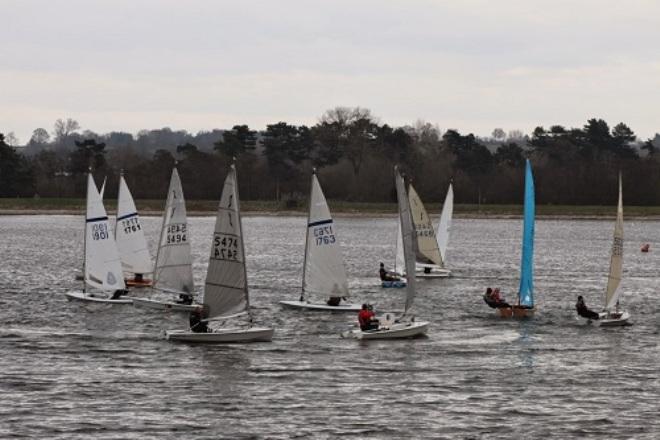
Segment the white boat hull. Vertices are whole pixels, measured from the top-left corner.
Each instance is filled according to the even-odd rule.
[[[446,269],[437,269],[427,273],[426,273],[422,270],[417,270],[416,273],[416,278],[446,278],[451,276],[451,271]]]
[[[255,327],[245,328],[221,329],[206,333],[196,333],[188,331],[172,330],[166,332],[166,339],[173,341],[195,343],[238,343],[261,342],[268,342],[272,340],[274,330],[270,328]]]
[[[320,303],[311,303],[304,301],[280,301],[279,304],[285,307],[301,310],[319,311],[342,312],[357,312],[361,310],[361,304],[340,304],[336,306],[330,306],[326,304]]]
[[[599,320],[591,320],[591,323],[597,326],[602,327],[609,327],[622,326],[629,325],[628,321],[631,315],[625,311],[620,313],[620,316],[613,316],[612,314],[608,317],[607,313],[603,312],[599,313]]]
[[[178,303],[171,301],[160,301],[152,299],[146,298],[133,298],[132,304],[133,302],[134,307],[147,309],[172,311],[189,312],[195,309],[201,305],[195,304],[184,304]]]
[[[69,301],[76,301],[97,303],[112,304],[133,304],[133,298],[122,297],[119,299],[112,299],[107,296],[95,296],[96,294],[79,291],[72,291],[64,293]]]
[[[364,340],[385,339],[399,339],[419,337],[427,333],[429,322],[417,321],[415,322],[396,323],[386,327],[382,327],[376,330],[363,331],[358,329],[342,333],[341,336],[347,338],[352,338]]]

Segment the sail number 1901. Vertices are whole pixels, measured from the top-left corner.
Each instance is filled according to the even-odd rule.
[[[327,245],[335,243],[336,240],[331,226],[320,226],[318,227],[314,227],[313,232],[315,239],[317,245]]]

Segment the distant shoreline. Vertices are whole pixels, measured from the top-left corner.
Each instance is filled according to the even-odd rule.
[[[0,199],[0,216],[29,215],[83,215],[85,204],[84,199]],[[547,220],[557,219],[570,220],[611,220],[615,218],[616,206],[578,206],[556,205],[537,205],[537,218]],[[335,217],[355,217],[390,218],[396,215],[396,203],[374,203],[334,201],[329,202],[331,211]],[[454,208],[454,218],[467,219],[520,219],[522,215],[522,205],[492,205],[456,204]],[[243,215],[247,217],[262,216],[305,216],[307,211],[304,205],[287,210],[275,201],[243,201],[242,206]],[[624,206],[624,215],[627,220],[660,220],[660,207],[650,206]],[[217,201],[191,200],[187,202],[189,217],[212,216],[216,213]],[[136,204],[141,215],[146,216],[162,216],[162,200],[137,200]],[[435,203],[428,203],[427,208],[432,218],[439,215],[442,205]],[[111,216],[116,208],[116,202],[111,200],[105,204]]]

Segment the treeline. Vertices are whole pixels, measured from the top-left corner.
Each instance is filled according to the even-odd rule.
[[[616,178],[620,170],[624,177],[624,197],[627,204],[660,205],[660,155],[656,154],[660,136],[641,142],[627,125],[620,123],[611,128],[603,119],[589,119],[582,128],[537,127],[529,137],[515,130],[506,136],[503,130],[495,129],[491,139],[481,139],[471,134],[464,135],[455,130],[442,131],[428,123],[396,128],[379,122],[366,108],[335,108],[326,112],[315,126],[297,126],[282,122],[269,125],[262,131],[251,130],[247,125],[238,125],[229,130],[217,130],[193,134],[168,129],[143,131],[136,136],[117,132],[101,135],[88,131],[80,132],[79,124],[72,119],[56,121],[53,137],[43,128],[36,129],[21,153],[0,137],[0,197],[84,197],[86,171],[91,167],[99,184],[107,176],[106,197],[116,197],[118,176],[122,169],[135,198],[163,199],[172,168],[177,162],[187,199],[218,199],[227,166],[236,158],[242,198],[250,200],[279,200],[288,204],[303,203],[307,194],[311,169],[317,168],[327,198],[368,202],[389,202],[395,199],[392,166],[398,163],[413,180],[415,187],[426,202],[443,201],[448,183],[453,179],[457,203],[517,204],[521,202],[524,159],[532,160],[536,179],[537,201],[541,204],[613,204],[616,196]]]

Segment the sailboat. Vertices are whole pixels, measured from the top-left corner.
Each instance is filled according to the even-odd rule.
[[[75,300],[105,303],[124,304],[132,304],[132,298],[122,298],[112,299],[112,294],[118,291],[125,291],[125,285],[117,247],[111,230],[109,226],[108,217],[99,192],[95,184],[91,172],[89,172],[87,186],[84,245],[83,289],[79,291],[70,291],[65,294],[68,300]],[[102,293],[87,292],[88,286]]]
[[[418,194],[410,183],[409,185],[408,196],[413,220],[417,236],[415,273],[417,277],[426,278],[442,278],[450,276],[451,271],[444,267],[444,259],[440,247],[440,240],[436,236],[431,220]],[[395,271],[400,274],[407,275],[404,262],[401,229],[401,224],[399,220],[397,240],[397,248],[395,264]],[[451,210],[446,200],[443,207],[444,223],[447,228],[447,232],[443,232],[443,242],[446,249],[448,229],[453,209],[453,191],[450,185],[451,197]],[[444,225],[442,215],[439,227]],[[450,191],[446,197],[450,197]]]
[[[324,195],[314,170],[312,174],[310,199],[309,204],[301,296],[299,300],[292,300],[280,301],[281,305],[291,308],[321,311],[343,311],[350,312],[359,311],[361,306],[357,304],[343,303],[338,300],[349,298],[348,281],[342,256],[333,221]],[[334,298],[336,305],[331,305],[327,303],[310,302],[310,297],[319,297]]]
[[[618,303],[622,290],[620,284],[622,278],[623,266],[623,218],[622,195],[622,182],[620,174],[619,176],[619,192],[617,214],[614,231],[611,252],[610,270],[608,276],[608,281],[604,300],[605,306],[603,311],[599,313],[599,319],[591,322],[599,326],[617,326],[626,325],[631,315],[626,311],[619,311]]]
[[[443,263],[446,263],[447,259],[447,251],[449,239],[449,236],[453,214],[453,204],[454,196],[452,183],[450,182],[441,213],[436,234],[438,246]]]
[[[178,295],[180,299],[172,298],[164,298],[162,294],[149,298],[143,297],[134,299],[133,303],[135,307],[177,311],[191,311],[197,306],[192,303],[194,289],[190,237],[188,229],[186,206],[181,181],[177,169],[174,168],[171,176],[160,235],[153,277],[153,287],[155,291],[161,291],[173,296]]]
[[[534,237],[535,205],[535,196],[533,175],[530,162],[526,159],[525,178],[524,201],[523,230],[520,280],[517,304],[513,305],[499,306],[490,306],[497,309],[499,316],[504,317],[510,317],[523,318],[533,316],[535,311],[534,302],[533,269]]]
[[[137,210],[133,198],[127,185],[122,172],[119,179],[119,187],[117,213],[115,232],[116,240],[123,270],[132,277],[125,280],[128,287],[148,287],[152,284],[151,280],[143,278],[144,274],[153,273],[153,264]]]
[[[411,311],[414,301],[416,285],[415,277],[410,277],[407,282],[404,312],[399,318],[393,318],[389,313],[385,315],[385,319],[381,319],[377,329],[367,330],[356,329],[342,333],[341,336],[367,340],[374,339],[395,339],[421,336],[427,332],[429,323],[425,321],[416,321]],[[396,187],[400,221],[402,229],[402,239],[406,269],[408,273],[414,273],[415,267],[415,250],[417,233],[413,221],[409,197],[407,196],[404,179],[395,166]]]
[[[102,185],[100,189],[100,199],[103,200],[106,182],[107,180],[107,176],[105,176]],[[75,280],[78,281],[82,281],[84,280],[84,276],[83,272],[79,272],[75,274]]]
[[[273,334],[273,328],[253,327],[249,299],[249,295],[239,197],[235,167],[233,163],[225,180],[216,218],[202,304],[204,319],[212,331],[201,333],[197,333],[190,330],[171,330],[166,332],[166,338],[173,341],[212,343],[271,341]],[[247,327],[235,321],[242,317],[247,317]]]

